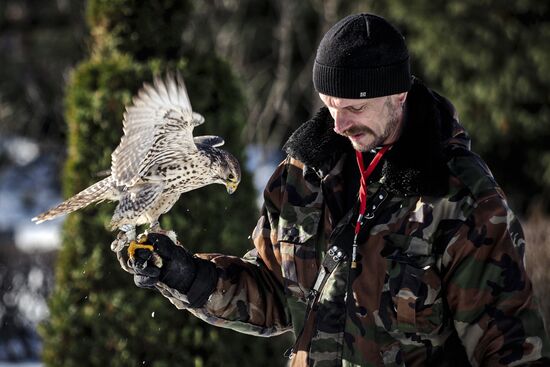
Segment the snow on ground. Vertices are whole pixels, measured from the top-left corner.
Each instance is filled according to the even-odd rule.
[[[40,149],[37,143],[27,139],[15,137],[0,138],[0,157],[3,164],[0,168],[0,226],[0,232],[12,233],[16,241],[16,246],[23,251],[30,252],[37,250],[50,250],[59,246],[62,219],[38,225],[31,222],[31,218],[61,201],[58,177],[59,173],[59,165],[54,154],[40,154]]]
[[[39,226],[34,223],[28,223],[18,224],[15,228],[15,244],[20,250],[29,253],[38,250],[53,250],[59,247],[61,241],[61,237],[60,235],[63,218],[62,218],[51,221],[42,223]]]
[[[3,255],[0,259],[1,292],[0,301],[0,367],[42,367],[40,363],[30,360],[38,358],[41,346],[41,341],[35,330],[37,324],[48,316],[48,310],[45,298],[45,290],[52,281],[51,268],[44,268],[45,264],[38,261],[43,258],[36,254],[44,254],[59,247],[62,219],[38,225],[31,222],[31,218],[58,203],[61,199],[58,176],[60,167],[59,154],[50,151],[42,152],[39,144],[28,139],[12,136],[2,136],[0,140],[0,236]],[[10,362],[19,359],[21,363]]]

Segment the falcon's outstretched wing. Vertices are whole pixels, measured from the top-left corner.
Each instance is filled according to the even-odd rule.
[[[158,158],[163,159],[158,154],[165,155],[168,160],[172,151],[193,151],[197,149],[193,139],[192,132],[194,127],[203,123],[204,119],[201,115],[193,112],[191,106],[183,80],[179,74],[176,76],[170,75],[164,80],[155,77],[153,86],[146,83],[133,100],[132,105],[128,106],[124,115],[123,128],[124,134],[119,145],[112,154],[111,173],[118,185],[130,186],[136,183],[144,169],[155,163]]]

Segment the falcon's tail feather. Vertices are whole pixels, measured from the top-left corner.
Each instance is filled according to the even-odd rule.
[[[92,185],[53,208],[33,218],[32,221],[38,224],[48,220],[51,220],[62,215],[67,214],[87,206],[92,203],[108,199],[112,184],[112,176],[110,176]]]

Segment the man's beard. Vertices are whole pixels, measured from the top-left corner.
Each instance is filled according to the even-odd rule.
[[[384,130],[381,135],[377,136],[373,130],[366,126],[353,126],[343,132],[342,135],[348,137],[360,134],[370,135],[374,138],[371,142],[364,145],[350,139],[354,149],[361,152],[369,151],[383,144],[389,137],[399,126],[399,115],[397,111],[397,107],[391,103],[391,99],[388,97],[385,102],[384,106],[388,112],[388,118]]]

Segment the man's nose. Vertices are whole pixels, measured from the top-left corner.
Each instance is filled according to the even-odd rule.
[[[341,134],[348,128],[349,124],[344,113],[342,113],[342,111],[333,110],[331,114],[334,120],[334,130],[336,133]]]

